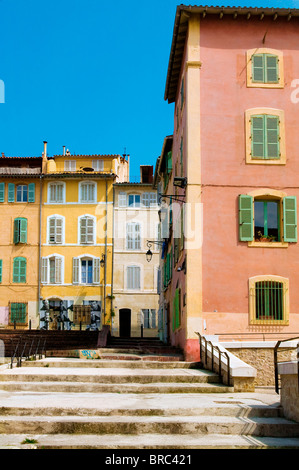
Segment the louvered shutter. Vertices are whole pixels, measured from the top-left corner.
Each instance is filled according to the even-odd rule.
[[[28,186],[28,202],[34,203],[35,201],[35,183],[30,183]]]
[[[251,153],[253,158],[264,158],[265,156],[264,133],[264,121],[263,116],[252,116],[251,119],[251,137],[252,143],[251,147],[252,149]]]
[[[15,219],[14,222],[14,233],[13,240],[14,244],[15,244],[19,243],[20,239],[20,228],[19,219]]]
[[[56,219],[57,218],[53,217],[49,219],[49,243],[56,243]]]
[[[127,205],[127,194],[124,192],[120,192],[118,196],[118,206],[121,207],[126,207]]]
[[[79,271],[80,259],[78,258],[73,258],[73,284],[78,284],[79,282]]]
[[[283,199],[284,229],[284,242],[297,242],[297,207],[296,196],[288,196]]]
[[[60,284],[62,283],[62,259],[58,257],[56,257],[55,260],[55,283]]]
[[[280,158],[279,143],[279,120],[278,116],[265,116],[265,128],[266,146],[267,144],[266,150],[267,150],[266,154],[266,158],[270,159],[275,158]]]
[[[4,202],[5,194],[5,183],[1,182],[3,183],[0,183],[0,202]]]
[[[49,283],[48,282],[48,259],[46,258],[42,258],[42,262],[41,277],[41,282],[45,284]]]
[[[61,244],[62,242],[62,238],[63,220],[60,218],[55,218],[56,231],[55,234],[55,241],[57,244]]]
[[[94,240],[94,221],[93,219],[88,217],[86,221],[86,226],[87,238],[87,242],[88,244],[92,244]]]
[[[261,82],[263,83],[265,78],[264,75],[264,65],[263,56],[261,55],[256,54],[252,56],[252,81],[255,82]]]
[[[15,184],[12,183],[8,183],[8,202],[14,202],[15,200]]]
[[[100,282],[100,258],[95,258],[93,261],[93,283],[95,284],[99,284]]]
[[[25,283],[26,281],[26,259],[24,258],[16,258],[14,259],[13,268],[13,282],[18,283]]]
[[[248,195],[240,195],[239,198],[239,235],[240,241],[253,241],[253,197]]]
[[[279,79],[278,72],[278,57],[274,55],[270,55],[266,54],[265,57],[265,66],[266,80],[265,78],[266,83],[278,83]]]
[[[20,230],[19,239],[20,243],[27,243],[27,219],[22,218],[22,219],[19,220],[19,224]]]

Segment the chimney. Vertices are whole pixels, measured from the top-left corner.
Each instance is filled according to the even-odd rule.
[[[2,158],[5,158],[5,155],[3,151],[2,154]]]
[[[46,160],[47,156],[47,141],[42,142],[44,143],[44,155],[43,155]]]
[[[63,146],[63,154],[65,157],[65,146]]]

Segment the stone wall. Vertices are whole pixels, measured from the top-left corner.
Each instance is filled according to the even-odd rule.
[[[275,386],[274,361],[274,351],[275,343],[268,346],[259,344],[255,346],[253,345],[247,346],[243,344],[242,345],[234,345],[230,344],[224,344],[224,347],[230,352],[249,365],[253,367],[258,371],[255,380],[255,386]],[[296,354],[296,345],[288,347],[283,347],[284,351],[279,351],[278,356],[278,361],[289,361],[295,358]]]

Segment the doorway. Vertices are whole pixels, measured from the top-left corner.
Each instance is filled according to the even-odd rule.
[[[131,309],[125,309],[125,308],[119,310],[119,336],[122,337],[131,337]]]

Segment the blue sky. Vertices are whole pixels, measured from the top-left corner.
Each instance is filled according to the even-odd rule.
[[[9,156],[40,156],[43,149],[43,141],[48,140],[48,151],[50,155],[61,154],[64,144],[74,154],[123,154],[125,148],[131,159],[131,177],[138,177],[140,164],[154,164],[161,151],[164,137],[173,133],[173,106],[164,101],[164,92],[176,7],[182,1],[168,0],[109,0],[0,0],[0,78],[5,84],[5,103],[0,103],[0,151]],[[288,1],[238,2],[231,3],[220,1],[220,5],[256,6],[290,8],[299,8],[299,0]]]

